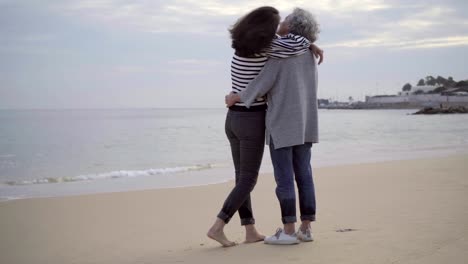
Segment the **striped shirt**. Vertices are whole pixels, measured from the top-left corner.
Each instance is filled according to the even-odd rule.
[[[259,74],[269,57],[270,58],[286,58],[299,55],[308,52],[310,43],[307,39],[301,36],[290,34],[283,37],[276,36],[268,48],[260,54],[257,54],[251,57],[241,57],[234,54],[231,65],[232,92],[237,93],[245,89],[250,82]],[[266,105],[266,100],[262,97],[256,99],[252,106],[259,106]],[[245,106],[241,101],[235,105],[238,106]]]

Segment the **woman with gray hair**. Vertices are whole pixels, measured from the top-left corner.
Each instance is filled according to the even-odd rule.
[[[295,8],[292,13],[285,18],[280,24],[280,26],[277,32],[280,35],[286,35],[290,33],[295,35],[299,35],[304,37],[313,43],[317,40],[317,37],[320,32],[319,25],[316,20],[314,16],[309,12],[303,9],[299,8]]]
[[[275,235],[265,238],[265,244],[296,244],[300,241],[313,241],[310,224],[315,218],[316,209],[315,192],[310,161],[312,144],[318,142],[317,79],[317,70],[315,58],[309,52],[301,55],[284,59],[269,59],[260,73],[254,80],[250,82],[246,89],[236,94],[232,93],[225,98],[228,106],[241,101],[249,108],[257,97],[267,95],[268,109],[266,117],[266,140],[269,145],[276,184],[276,194],[280,204],[282,220],[284,227],[278,229]],[[312,41],[316,41],[319,30],[318,25],[311,13],[297,7],[280,25],[278,32],[281,35],[292,33],[307,37]],[[296,181],[299,197],[301,225],[296,233],[295,225],[296,219],[296,198],[294,181]]]
[[[250,195],[256,184],[265,146],[265,120],[267,104],[264,98],[259,97],[247,109],[241,101],[228,109],[225,124],[225,132],[230,143],[235,173],[235,185],[225,200],[213,224],[207,233],[208,237],[218,242],[225,247],[234,246],[236,243],[228,239],[224,233],[224,227],[229,223],[233,216],[237,212],[246,231],[246,238],[245,242],[250,243],[261,241],[266,237],[256,231]],[[231,64],[231,88],[234,93],[242,91],[259,73],[269,58],[285,59],[309,52],[309,47],[314,54],[321,55],[320,50],[314,45],[310,45],[310,41],[299,35],[288,34],[280,37],[276,35],[280,20],[279,11],[273,7],[265,6],[253,10],[238,20],[230,30],[234,52]]]

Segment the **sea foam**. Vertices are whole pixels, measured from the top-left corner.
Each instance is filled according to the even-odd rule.
[[[42,184],[46,184],[67,182],[89,181],[106,179],[129,178],[147,176],[151,176],[165,174],[177,173],[181,172],[196,171],[210,169],[214,167],[212,164],[205,164],[203,165],[198,165],[181,167],[165,168],[154,169],[140,170],[121,170],[102,173],[96,174],[91,174],[81,175],[69,177],[53,177],[30,180],[10,181],[5,182],[8,185],[23,185]]]

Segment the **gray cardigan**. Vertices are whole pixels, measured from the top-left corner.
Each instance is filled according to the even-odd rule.
[[[273,140],[275,149],[303,144],[307,142],[318,143],[318,125],[317,102],[317,69],[315,59],[311,53],[307,52],[305,54],[284,59],[276,59],[270,58],[258,76],[249,84],[245,90],[239,93],[241,101],[249,108],[257,97],[267,94],[268,107],[266,119],[266,143],[269,144],[270,135]]]

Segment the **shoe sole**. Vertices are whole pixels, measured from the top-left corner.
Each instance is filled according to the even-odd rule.
[[[315,240],[311,237],[310,239],[306,237],[308,236],[304,235],[297,234],[296,236],[298,240],[300,240],[302,242],[311,242]],[[299,231],[298,232],[299,234]]]
[[[276,245],[291,245],[298,244],[301,242],[299,241],[264,241],[265,244]]]

